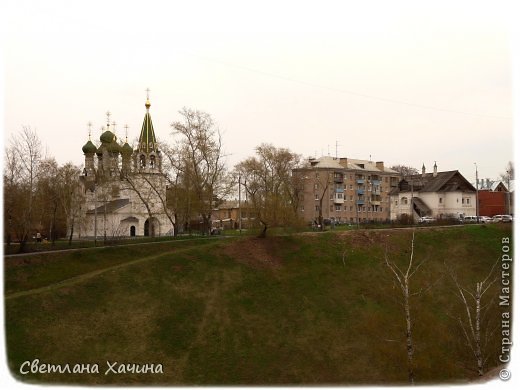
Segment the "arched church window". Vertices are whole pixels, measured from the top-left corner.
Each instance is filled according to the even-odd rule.
[[[140,158],[140,166],[141,168],[145,168],[146,166],[146,160],[144,155],[141,155]]]
[[[150,167],[153,168],[155,167],[155,156],[153,155],[151,156],[150,157]]]

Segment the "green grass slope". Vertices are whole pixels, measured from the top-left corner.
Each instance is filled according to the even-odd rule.
[[[392,260],[404,267],[410,255],[411,230],[382,230],[282,236],[263,239],[243,238],[184,243],[165,243],[154,245],[69,253],[47,258],[5,259],[7,359],[13,375],[24,382],[103,384],[198,384],[202,385],[349,384],[401,384],[407,381],[406,351],[404,335],[404,316],[400,301],[400,293],[383,261],[385,250]],[[448,228],[417,229],[415,241],[415,260],[426,260],[412,280],[412,289],[427,291],[411,300],[414,329],[416,383],[453,383],[475,378],[475,363],[453,316],[464,314],[454,294],[453,286],[445,271],[445,262],[469,286],[484,278],[501,253],[501,238],[511,236],[510,226],[495,225]],[[99,374],[19,374],[21,363],[35,359],[52,364],[99,364]],[[163,374],[105,374],[107,363],[163,364]],[[499,334],[494,334],[486,350],[489,357],[487,368],[497,366],[500,346]],[[498,303],[489,310],[490,329],[500,321]]]

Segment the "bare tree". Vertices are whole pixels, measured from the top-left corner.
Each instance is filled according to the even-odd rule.
[[[300,161],[300,156],[295,154],[284,148],[277,148],[269,144],[262,144],[256,148],[257,157],[250,157],[235,166],[235,170],[244,180],[244,186],[255,215],[263,226],[260,237],[266,237],[268,227],[280,226],[290,224],[296,220],[298,204],[293,204],[299,200],[294,189],[294,181],[292,177],[292,170],[297,167]]]
[[[225,191],[225,179],[227,172],[224,160],[223,146],[221,133],[214,123],[210,115],[201,111],[184,108],[180,112],[182,121],[172,123],[173,134],[181,136],[175,148],[175,158],[171,159],[176,169],[182,176],[183,182],[189,183],[194,202],[190,206],[202,217],[204,233],[209,233],[211,222],[211,214],[220,193]]]
[[[493,297],[487,302],[483,301],[484,296],[495,283],[498,279],[498,275],[494,275],[495,269],[500,259],[491,267],[490,273],[481,281],[478,281],[475,285],[475,289],[471,290],[463,286],[459,281],[455,271],[447,266],[445,261],[445,266],[449,275],[456,286],[456,294],[462,305],[463,315],[451,316],[456,319],[464,336],[465,340],[475,359],[477,371],[479,376],[484,375],[484,367],[488,358],[484,353],[490,338],[495,331],[488,323],[484,327],[486,313],[494,301]]]
[[[324,230],[323,215],[323,201],[331,183],[331,172],[324,171],[325,175],[320,175],[318,170],[316,170],[315,175],[315,185],[316,191],[320,191],[319,195],[319,208],[318,223],[320,227],[320,230]]]
[[[392,166],[391,165],[390,169],[399,172],[402,177],[405,177],[413,175],[419,174],[419,170],[413,167],[397,164]]]
[[[9,144],[7,153],[8,159],[7,171],[4,170],[4,177],[7,172],[8,183],[13,191],[6,199],[8,205],[9,225],[10,229],[14,230],[16,235],[20,242],[20,252],[25,251],[25,246],[32,230],[35,228],[34,211],[38,170],[42,155],[42,145],[35,131],[28,126],[24,126],[20,132],[12,137]]]
[[[84,200],[84,195],[80,192],[79,176],[81,171],[79,167],[74,165],[71,163],[67,163],[58,169],[58,183],[59,189],[58,196],[61,207],[64,214],[69,235],[69,245],[71,245],[76,221],[79,217],[80,213],[80,207]]]
[[[412,234],[411,245],[411,252],[409,261],[405,271],[398,267],[395,262],[390,261],[388,257],[388,251],[385,249],[385,264],[391,271],[395,279],[396,283],[400,289],[402,294],[402,305],[404,310],[406,326],[406,342],[408,371],[408,377],[410,384],[414,384],[415,377],[414,370],[414,346],[412,334],[413,327],[413,323],[411,315],[410,297],[418,295],[424,291],[422,289],[411,293],[410,282],[412,278],[425,261],[425,260],[416,265],[414,263],[414,250],[415,230]]]
[[[508,188],[508,191],[510,191],[510,182],[515,179],[514,178],[514,165],[512,161],[509,161],[507,165],[506,164],[505,172],[500,174],[500,179],[505,182]]]

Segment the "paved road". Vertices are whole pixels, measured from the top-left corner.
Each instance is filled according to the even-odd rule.
[[[110,248],[127,246],[159,244],[166,243],[181,242],[199,240],[211,240],[223,238],[226,238],[226,236],[211,236],[213,237],[199,238],[195,238],[183,239],[167,241],[158,241],[142,243],[134,243],[105,246],[88,247],[67,249],[45,250],[47,251],[29,252],[25,253],[4,255],[4,258],[8,258],[23,257],[46,254],[59,253],[64,253],[69,252],[91,250],[103,248]]]

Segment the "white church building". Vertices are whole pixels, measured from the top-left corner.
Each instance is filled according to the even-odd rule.
[[[411,216],[415,220],[427,215],[437,219],[461,218],[460,217],[476,215],[476,190],[470,182],[464,178],[458,170],[438,172],[436,162],[432,173],[427,173],[423,163],[422,173],[405,177],[399,182],[398,186],[390,192],[390,212],[392,220],[396,220],[404,216]]]
[[[77,238],[94,237],[105,237],[109,238],[120,237],[173,235],[174,221],[173,212],[169,211],[166,204],[167,181],[162,169],[162,155],[157,142],[149,110],[151,105],[148,96],[145,105],[146,109],[138,144],[134,150],[126,140],[124,144],[119,142],[114,132],[110,131],[109,114],[107,112],[107,128],[101,135],[97,146],[89,139],[82,149],[85,157],[85,166],[80,180],[84,199],[81,221],[76,228],[74,234]]]

